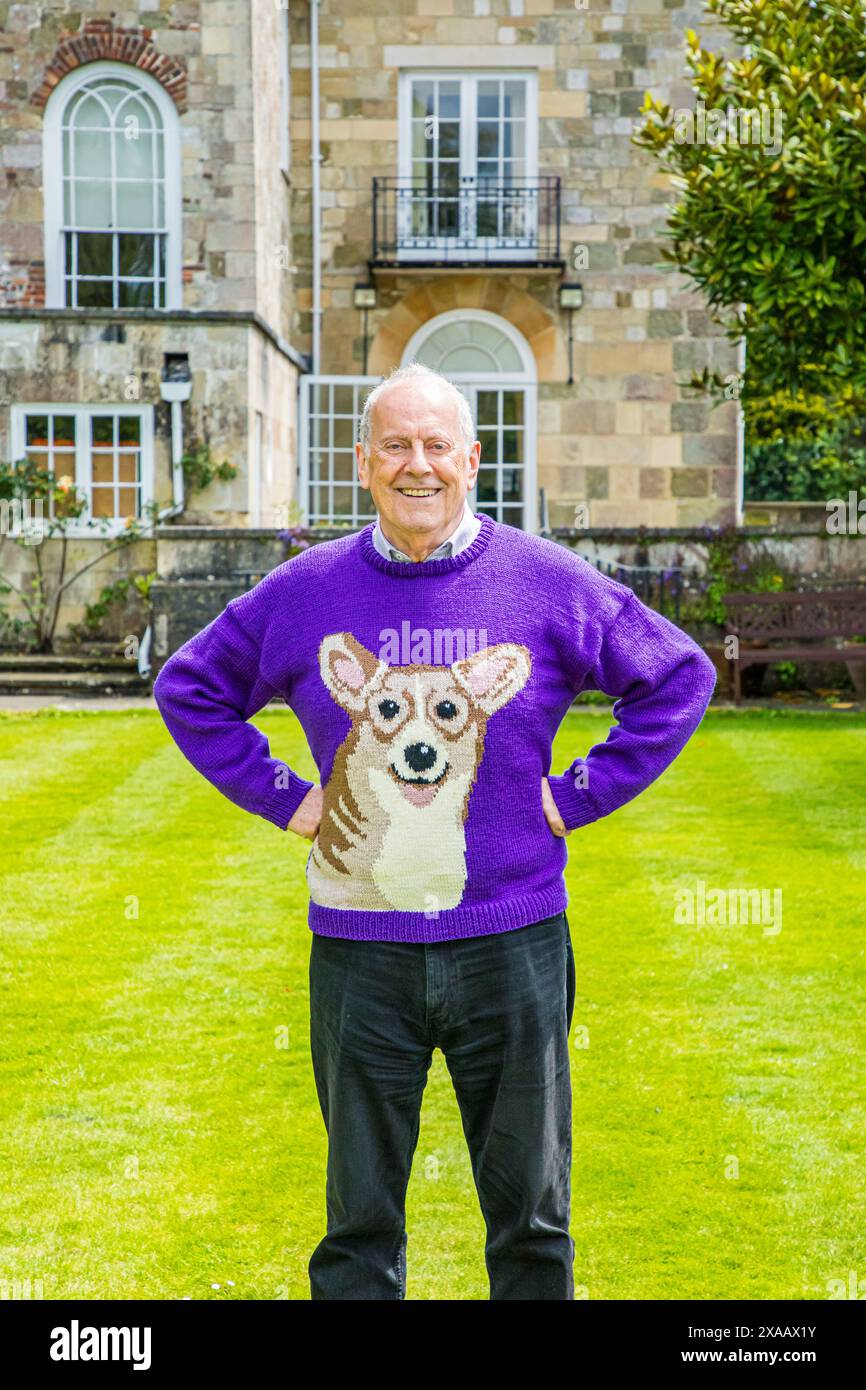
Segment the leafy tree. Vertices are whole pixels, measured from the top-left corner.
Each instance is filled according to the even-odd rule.
[[[645,119],[634,138],[670,172],[679,196],[667,222],[670,247],[662,254],[698,284],[731,340],[746,339],[746,371],[738,392],[748,410],[749,400],[780,393],[841,399],[849,409],[863,410],[866,392],[866,2],[856,0],[707,0],[707,7],[729,31],[739,51],[727,58],[708,51],[692,30],[686,34],[686,60],[699,109],[703,102],[706,139],[696,140],[697,126],[647,92],[644,104]],[[707,368],[690,383],[719,396],[725,393],[725,380]],[[724,110],[725,126],[710,115]]]

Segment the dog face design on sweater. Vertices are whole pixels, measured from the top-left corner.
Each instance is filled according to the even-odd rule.
[[[472,791],[484,751],[487,721],[523,688],[531,672],[531,655],[525,646],[502,642],[449,665],[390,666],[363,647],[349,632],[325,636],[319,648],[320,675],[333,699],[352,719],[352,727],[336,753],[331,774],[324,788],[322,822],[307,863],[307,878],[312,899],[319,905],[366,911],[392,909],[432,913],[459,905],[466,884],[465,825]]]

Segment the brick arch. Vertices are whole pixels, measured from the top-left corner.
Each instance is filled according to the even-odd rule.
[[[368,368],[371,374],[386,374],[400,363],[405,348],[416,331],[435,316],[453,309],[484,309],[501,316],[519,330],[527,341],[536,359],[538,382],[563,380],[567,373],[565,342],[560,326],[548,311],[531,295],[510,285],[496,277],[463,277],[455,275],[422,284],[405,295],[385,316],[372,341]]]
[[[127,64],[146,72],[161,84],[175,102],[179,112],[185,111],[187,103],[187,75],[185,63],[180,59],[159,53],[151,40],[152,30],[138,27],[127,28],[115,27],[110,19],[87,20],[77,34],[65,33],[45,69],[41,84],[31,97],[31,104],[39,109],[44,108],[53,90],[68,73],[86,64],[100,60],[108,60]]]

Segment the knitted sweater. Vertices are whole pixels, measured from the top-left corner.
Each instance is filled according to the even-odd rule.
[[[565,909],[566,841],[551,832],[542,809],[541,779],[551,773],[551,743],[577,692],[599,689],[617,698],[609,737],[548,780],[564,825],[571,831],[609,814],[642,792],[673,761],[700,722],[715,684],[715,668],[689,636],[562,546],[482,517],[476,541],[455,556],[412,565],[384,559],[371,543],[372,524],[348,537],[320,544],[279,566],[177,651],[155,681],[154,698],[175,741],[191,764],[233,803],[284,829],[312,784],[271,756],[267,739],[248,720],[277,695],[295,711],[310,744],[324,791],[322,823],[307,860],[310,929],[323,935],[426,943],[516,929]]]

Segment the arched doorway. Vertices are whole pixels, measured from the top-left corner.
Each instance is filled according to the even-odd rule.
[[[409,339],[401,363],[420,362],[452,380],[468,398],[482,450],[474,509],[502,522],[533,531],[536,524],[536,372],[534,356],[523,336],[504,318],[479,308],[444,312],[426,323]]]

